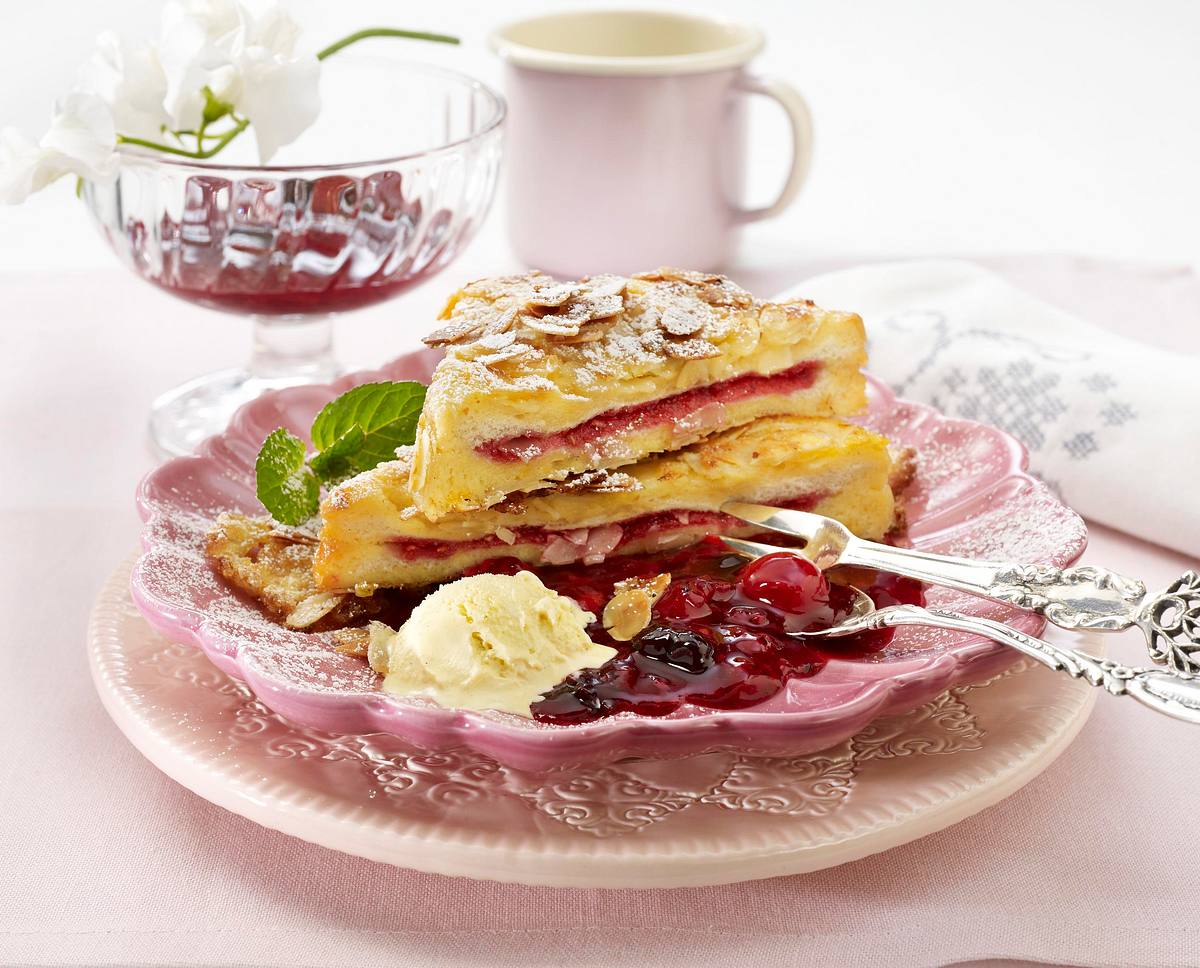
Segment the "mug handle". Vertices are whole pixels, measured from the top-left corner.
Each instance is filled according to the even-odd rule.
[[[772,217],[781,213],[795,200],[805,182],[810,169],[813,144],[813,129],[811,113],[806,101],[798,91],[785,81],[772,77],[744,75],[737,83],[737,89],[743,93],[765,96],[774,100],[783,108],[788,118],[792,135],[793,151],[790,169],[783,187],[775,201],[765,206],[749,209],[735,208],[735,220],[741,224]]]

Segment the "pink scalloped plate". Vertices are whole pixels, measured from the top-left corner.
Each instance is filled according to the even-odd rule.
[[[516,769],[537,771],[609,761],[628,756],[671,757],[722,750],[761,754],[814,752],[848,739],[878,716],[904,713],[951,687],[993,676],[1016,660],[1017,652],[975,637],[924,629],[902,629],[884,651],[868,658],[831,660],[815,677],[792,681],[773,698],[748,709],[723,711],[687,706],[661,719],[627,714],[585,724],[553,727],[511,714],[447,709],[426,701],[387,695],[365,662],[335,653],[328,636],[290,631],[268,620],[224,584],[210,568],[203,551],[205,531],[219,510],[262,511],[255,498],[253,464],[262,439],[280,425],[303,437],[320,407],[355,384],[382,379],[428,379],[438,354],[426,351],[401,357],[381,369],[348,375],[332,384],[303,386],[268,393],[242,407],[225,432],[205,442],[196,456],[170,460],[143,479],[137,494],[144,550],[130,579],[133,598],[148,622],[177,641],[198,645],[218,668],[245,681],[266,706],[297,724],[337,733],[389,733],[428,749],[467,748]],[[1019,441],[992,427],[946,417],[925,406],[897,399],[874,379],[866,424],[917,453],[917,474],[905,497],[909,541],[922,550],[1063,566],[1077,559],[1087,543],[1083,521],[1026,471],[1027,457]],[[1038,616],[948,590],[932,589],[929,603],[1003,621],[1035,635],[1045,623]]]

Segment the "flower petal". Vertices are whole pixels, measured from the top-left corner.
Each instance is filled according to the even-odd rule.
[[[293,141],[314,122],[320,110],[319,82],[320,62],[312,55],[286,60],[272,54],[265,48],[249,48],[241,59],[243,90],[237,107],[251,122],[256,136],[261,160],[266,163],[279,148]]]
[[[115,33],[107,30],[97,38],[96,47],[91,57],[81,68],[78,75],[77,89],[95,94],[110,105],[117,130],[122,134],[146,138],[160,137],[162,127],[170,120],[163,106],[167,84],[165,74],[154,49],[148,46],[135,49],[130,47]]]
[[[243,7],[232,0],[173,0],[164,7],[157,53],[165,75],[164,107],[173,129],[191,129],[199,127],[205,102],[203,88],[208,85],[220,99],[228,100],[240,90],[240,75],[232,66],[236,52],[243,47],[247,16]]]
[[[50,129],[39,142],[40,147],[59,156],[58,164],[62,165],[64,173],[70,171],[90,179],[108,178],[115,174],[117,163],[115,152],[116,134],[112,111],[106,102],[95,95],[83,92],[74,92],[57,105],[57,110]]]
[[[27,138],[16,128],[6,127],[0,130],[0,203],[7,205],[18,205],[36,190],[35,186],[42,153],[36,144]]]

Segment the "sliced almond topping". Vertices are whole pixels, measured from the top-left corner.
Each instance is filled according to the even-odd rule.
[[[659,318],[659,327],[671,337],[688,337],[694,335],[702,330],[711,314],[705,306],[691,306],[673,305],[667,307],[661,314]]]
[[[581,287],[575,284],[567,283],[555,283],[550,285],[541,286],[535,285],[526,301],[526,307],[557,307],[561,306],[581,291]]]
[[[503,348],[477,357],[478,362],[486,366],[496,366],[503,363],[518,359],[535,357],[539,355],[538,351],[530,345],[521,343],[513,343]]]
[[[589,324],[609,319],[621,313],[624,308],[625,281],[617,277],[599,277],[576,289],[570,298],[557,306],[553,312],[543,313],[525,313],[520,318],[521,323],[529,329],[547,336],[561,338],[579,337],[582,328]]]
[[[367,629],[362,627],[336,630],[332,635],[336,651],[343,654],[365,659],[367,658],[370,636]]]
[[[355,623],[382,607],[378,597],[359,598],[353,595],[324,592],[318,589],[313,574],[313,557],[316,550],[316,537],[299,529],[281,527],[268,519],[247,517],[239,514],[222,513],[207,536],[205,551],[214,570],[226,581],[257,602],[271,618],[308,631],[325,631]]]
[[[572,475],[562,480],[553,482],[543,491],[554,491],[568,493],[590,492],[597,493],[633,492],[641,489],[641,482],[623,471],[599,470],[586,471]]]
[[[721,355],[721,350],[711,343],[702,339],[694,338],[681,341],[667,341],[662,348],[663,353],[670,358],[688,360],[697,360],[716,357]]]
[[[653,606],[669,585],[671,578],[669,572],[650,578],[629,578],[616,583],[613,596],[606,605],[602,617],[603,626],[616,641],[629,641],[649,625]]]
[[[656,270],[635,274],[632,278],[648,281],[674,281],[696,286],[721,283],[727,280],[719,274],[705,273],[671,267],[661,267]]]
[[[475,306],[461,311],[456,309],[450,324],[426,336],[422,341],[427,345],[433,347],[465,343],[507,332],[516,320],[516,311],[512,309],[498,310],[492,303],[484,306]]]
[[[338,607],[344,598],[343,594],[327,592],[319,592],[309,596],[300,602],[285,618],[284,623],[287,627],[295,629],[304,629],[314,624]]]

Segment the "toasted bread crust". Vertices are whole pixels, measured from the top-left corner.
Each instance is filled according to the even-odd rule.
[[[628,278],[609,276],[564,283],[538,273],[480,280],[454,294],[442,316],[449,324],[430,339],[448,350],[434,374],[417,432],[411,479],[418,506],[427,517],[490,506],[509,494],[575,473],[621,466],[772,412],[811,416],[852,414],[865,407],[865,383],[859,371],[866,359],[864,325],[856,314],[823,311],[804,299],[780,303],[759,302],[724,277],[665,269]],[[633,407],[749,374],[769,376],[810,361],[820,369],[813,388],[778,395],[769,408],[731,408],[706,426],[600,440],[595,447],[571,447],[516,464],[496,465],[474,449],[485,442],[531,433],[552,434],[577,427],[607,411]]]
[[[318,589],[312,566],[318,543],[314,537],[298,530],[282,527],[265,518],[252,518],[238,513],[222,513],[207,536],[206,552],[216,572],[238,590],[259,604],[270,617],[289,627],[316,632],[340,628],[363,621],[379,610],[379,603],[349,594],[335,594]]]

